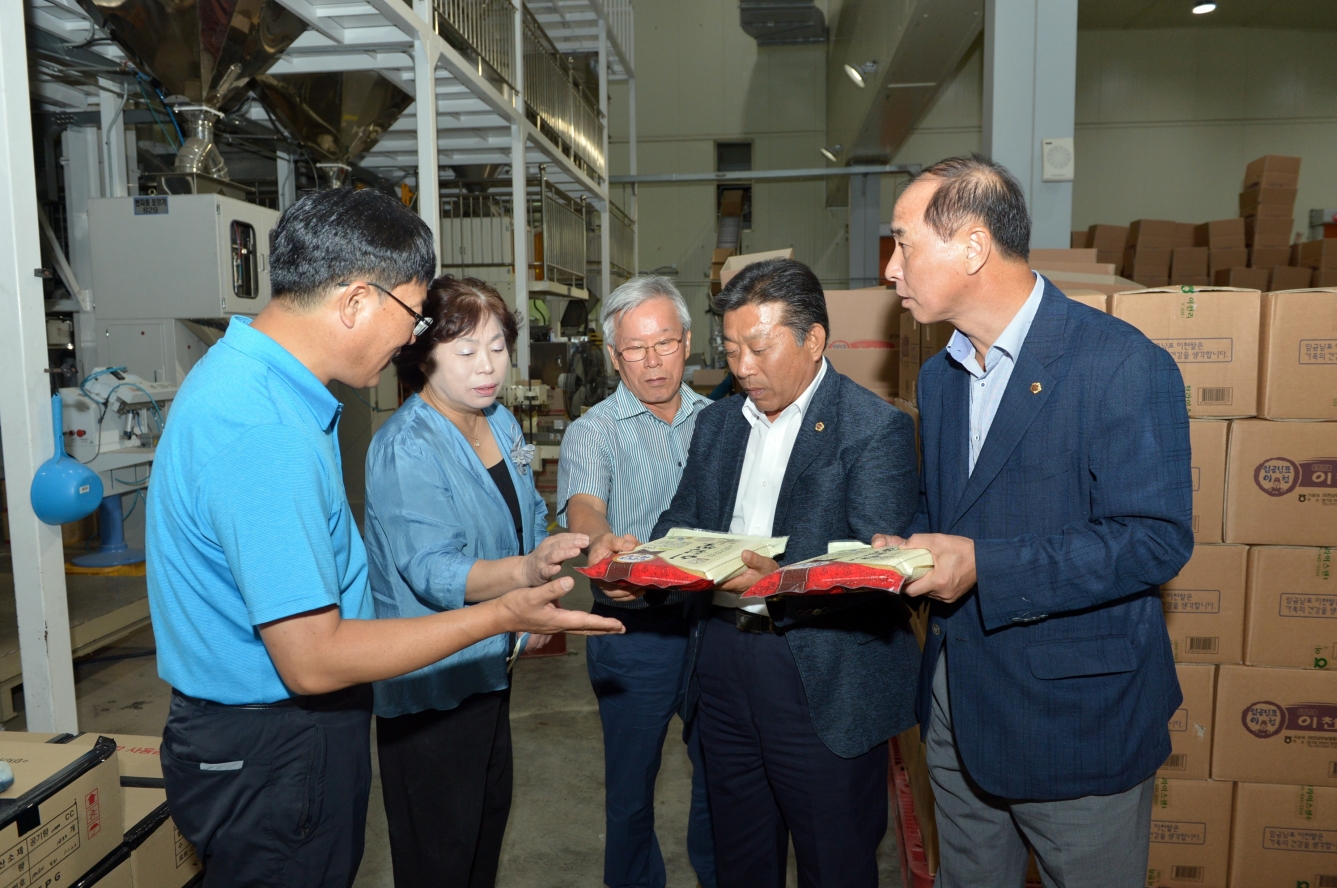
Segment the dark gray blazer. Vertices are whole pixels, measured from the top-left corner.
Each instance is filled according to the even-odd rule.
[[[790,537],[781,565],[825,553],[829,541],[858,539],[867,543],[874,533],[899,533],[908,527],[917,507],[918,473],[913,419],[830,367],[810,403],[784,475],[772,532]],[[846,758],[860,755],[916,722],[913,709],[920,651],[908,625],[908,610],[897,597],[872,592],[808,598],[795,597],[771,606],[772,614],[788,641],[804,685],[815,730],[833,753]],[[728,532],[751,428],[742,413],[744,395],[733,395],[706,408],[698,417],[686,466],[676,495],[657,523],[652,538],[662,537],[674,526]],[[684,715],[691,717],[698,695],[694,666],[704,630],[710,594],[704,594],[692,632],[687,661],[688,689]]]

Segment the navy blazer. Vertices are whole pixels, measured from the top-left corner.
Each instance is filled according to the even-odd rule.
[[[906,529],[915,513],[918,483],[913,419],[830,367],[808,406],[784,475],[772,532],[789,538],[782,565],[826,553],[829,541],[857,539],[868,542],[874,533]],[[914,700],[919,654],[903,603],[883,592],[790,599],[784,607],[769,607],[788,641],[805,688],[814,728],[829,750],[845,758],[861,755],[914,723]],[[739,393],[709,406],[699,414],[686,464],[676,496],[657,524],[651,538],[663,537],[673,526],[727,532],[730,527],[751,427],[742,413],[745,397]],[[703,618],[693,624],[686,667],[689,683],[684,715],[690,717],[698,697],[694,665],[704,631]],[[699,617],[708,612],[709,592],[697,599]]]
[[[970,775],[986,791],[1008,799],[1062,799],[1124,791],[1151,775],[1171,753],[1167,722],[1182,701],[1157,586],[1175,577],[1192,554],[1190,445],[1182,376],[1169,354],[1122,321],[1071,300],[1046,280],[1044,294],[973,472],[968,473],[969,373],[943,351],[923,364],[918,387],[924,467],[921,503],[914,530],[956,534],[974,539],[978,586],[951,605],[933,601],[918,697],[919,722],[928,724],[933,668],[945,646],[955,741]]]

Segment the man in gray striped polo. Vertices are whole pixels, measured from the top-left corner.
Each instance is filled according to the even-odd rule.
[[[711,402],[683,384],[685,360],[691,349],[690,316],[685,301],[669,279],[644,275],[626,282],[605,300],[602,311],[605,345],[622,381],[616,392],[573,423],[565,434],[559,462],[558,515],[572,532],[589,535],[589,563],[647,540],[659,516],[670,504],[682,475],[698,413]],[[654,789],[667,729],[684,701],[688,626],[686,593],[651,593],[641,598],[613,587],[595,587],[592,612],[621,620],[627,628],[625,635],[589,638],[586,648],[589,674],[598,700],[605,739],[606,837],[604,881],[609,888],[640,886],[664,888],[665,868],[654,826]],[[687,840],[689,857],[702,887],[716,888],[714,849],[699,742],[693,724],[686,724],[683,735],[693,766],[692,801]]]

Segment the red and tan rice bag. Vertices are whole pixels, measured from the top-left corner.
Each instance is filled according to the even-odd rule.
[[[675,528],[664,538],[643,544],[630,551],[607,557],[592,565],[575,569],[595,581],[621,584],[647,588],[671,588],[683,591],[702,591],[713,588],[745,569],[741,554],[748,550],[770,558],[783,553],[788,537],[753,537]]]
[[[780,594],[795,595],[830,594],[869,589],[899,592],[906,583],[926,575],[933,567],[932,554],[926,549],[906,549],[891,547],[877,549],[859,544],[854,545],[834,543],[826,554],[785,566],[761,579],[743,594],[743,598],[764,598]]]

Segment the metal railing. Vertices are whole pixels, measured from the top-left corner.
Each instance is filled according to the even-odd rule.
[[[547,180],[545,166],[541,165],[537,194],[531,193],[528,197],[529,224],[533,233],[534,252],[530,266],[534,279],[584,289],[586,274],[587,250],[585,219],[585,198],[575,199]]]
[[[634,25],[632,0],[602,0],[601,4],[608,22],[611,41],[615,44],[615,48],[623,57],[629,66],[634,67]]]
[[[635,275],[635,224],[631,217],[610,201],[608,205],[610,210],[606,217],[607,223],[610,227],[610,264],[612,273],[625,279]]]
[[[433,0],[433,29],[454,47],[480,63],[479,73],[485,76],[488,72],[480,66],[484,63],[498,77],[508,85],[514,86],[514,22],[515,8],[510,0]]]
[[[522,91],[528,115],[544,134],[581,168],[601,180],[606,176],[606,163],[603,152],[604,123],[598,109],[597,97],[592,96],[584,89],[567,59],[559,53],[534,15],[526,8],[524,12],[524,82]]]
[[[514,221],[513,202],[510,196],[478,192],[479,183],[457,184],[452,191],[448,185],[442,189],[441,262],[443,269],[461,276],[473,276],[488,280],[507,278],[513,273],[513,227]]]

